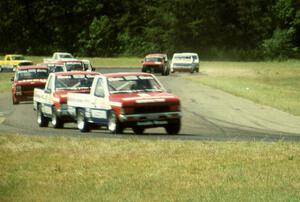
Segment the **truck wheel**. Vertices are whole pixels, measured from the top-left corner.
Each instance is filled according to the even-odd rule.
[[[44,116],[41,109],[41,105],[38,105],[37,112],[37,122],[40,128],[41,127],[48,127],[49,120],[48,119],[48,118]]]
[[[85,117],[84,113],[85,114],[84,110],[83,109],[79,109],[77,113],[77,125],[78,129],[82,132],[88,132],[90,131],[90,127],[88,122],[86,121]]]
[[[168,76],[170,73],[170,69],[168,68],[167,67],[165,75]]]
[[[132,129],[135,134],[143,134],[145,129],[146,128],[135,126],[137,127],[133,127]]]
[[[63,128],[64,123],[63,122],[59,117],[58,118],[57,112],[55,108],[52,108],[52,118],[51,122],[54,128]]]
[[[170,123],[166,126],[165,127],[166,132],[171,135],[178,134],[180,130],[181,126],[181,121],[179,120],[177,120],[173,122],[171,123]]]
[[[15,95],[12,95],[12,99],[13,105],[19,104],[19,100],[17,99]]]
[[[119,134],[123,133],[123,128],[121,124],[118,120],[115,113],[113,111],[109,114],[108,121],[108,127],[109,131],[113,134]]]

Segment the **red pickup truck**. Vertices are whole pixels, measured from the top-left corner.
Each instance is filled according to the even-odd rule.
[[[170,71],[170,68],[167,55],[165,54],[160,53],[157,53],[153,54],[147,54],[142,62],[143,63],[142,72],[161,73],[161,75],[165,75],[165,76],[169,75]]]
[[[83,132],[88,132],[94,125],[107,126],[111,133],[122,133],[125,128],[131,128],[137,134],[142,134],[146,128],[160,127],[164,127],[168,134],[176,134],[180,132],[181,122],[180,101],[178,97],[167,92],[155,76],[149,73],[140,73],[134,72],[132,73],[121,73],[103,74],[95,77],[90,94],[69,93],[67,105],[69,112],[77,122],[78,129]]]
[[[49,72],[48,73],[48,68],[45,66],[19,66],[16,70],[15,75],[11,80],[13,81],[12,88],[12,100],[13,104],[17,104],[21,101],[28,101],[33,99],[33,93],[35,88],[44,88]]]
[[[93,80],[95,76],[101,74],[96,72],[76,71],[72,71],[68,72],[62,72],[50,73],[46,84],[44,89],[35,89],[33,98],[34,102],[34,108],[37,112],[37,121],[40,127],[47,127],[50,120],[54,128],[63,128],[65,122],[71,122],[73,121],[68,112],[67,103],[67,94],[71,92],[82,93],[89,93]]]

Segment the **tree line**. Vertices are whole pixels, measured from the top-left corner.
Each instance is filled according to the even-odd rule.
[[[55,51],[67,51],[78,55],[91,56],[117,56],[121,55],[134,56],[141,56],[149,52],[165,52],[170,54],[181,51],[197,52],[202,58],[209,59],[251,60],[256,59],[299,58],[300,36],[300,0],[163,0],[46,0],[9,0],[0,2],[0,53],[18,53],[40,55],[48,55]]]

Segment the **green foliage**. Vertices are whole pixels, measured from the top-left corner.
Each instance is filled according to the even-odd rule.
[[[39,0],[25,1],[10,0],[9,4],[4,1],[0,1],[0,34],[1,42],[0,53],[14,52],[23,54],[48,55],[55,51],[66,51],[87,56],[101,56],[130,55],[141,56],[149,52],[166,52],[170,54],[180,51],[194,51],[200,53],[204,53],[203,57],[212,58],[217,58],[213,50],[221,50],[217,55],[227,55],[228,59],[241,60],[245,58],[256,59],[260,47],[264,47],[264,52],[268,58],[273,57],[292,57],[289,51],[284,51],[271,57],[267,50],[276,41],[280,44],[287,43],[292,47],[300,48],[300,2],[296,0],[245,0],[241,1],[235,0],[226,0],[222,1],[216,0],[177,0],[173,1],[165,0],[149,0],[145,1],[131,0],[112,0],[108,1],[86,0],[74,1],[70,0],[52,1],[43,1]],[[282,31],[273,31],[277,29]]]
[[[272,38],[264,40],[262,44],[262,50],[265,57],[269,59],[274,59],[278,58],[281,59],[286,59],[290,57],[294,57],[297,52],[297,48],[293,46],[293,39],[295,34],[295,30],[293,29],[286,30],[276,29],[273,34]]]
[[[115,28],[112,23],[110,19],[106,16],[102,16],[98,19],[94,18],[87,31],[85,30],[80,34],[79,35],[78,39],[80,46],[80,51],[81,53],[86,55],[95,56],[99,55],[106,56],[112,55],[114,54],[116,50],[115,46],[112,41],[114,41],[116,33]]]

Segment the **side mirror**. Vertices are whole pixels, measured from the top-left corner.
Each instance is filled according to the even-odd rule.
[[[51,89],[45,89],[45,91],[44,92],[48,94],[52,93],[51,92]]]
[[[97,69],[93,67],[92,66],[92,71],[95,71]]]

